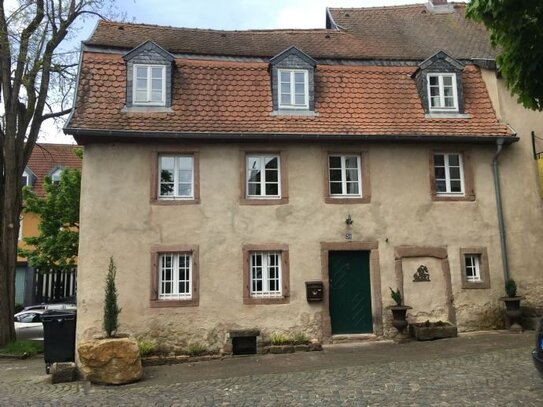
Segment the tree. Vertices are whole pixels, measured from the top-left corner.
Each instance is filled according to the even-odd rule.
[[[534,110],[543,110],[543,3],[539,0],[472,0],[466,10],[466,14],[469,18],[483,22],[490,32],[492,45],[498,49],[497,64],[509,90],[512,94],[517,96],[518,100],[524,107]]]
[[[106,333],[107,337],[113,337],[117,331],[118,325],[118,316],[121,310],[118,306],[118,295],[115,282],[116,272],[116,267],[112,257],[110,257],[110,261],[108,271],[106,278],[105,293],[103,327]]]
[[[60,182],[55,185],[49,176],[45,178],[44,189],[47,197],[42,198],[29,188],[24,188],[24,212],[31,212],[40,216],[39,235],[23,239],[30,247],[18,251],[20,255],[27,258],[31,266],[38,269],[45,269],[70,270],[75,266],[77,261],[79,230],[79,211],[81,176],[81,170],[67,168],[62,171]]]
[[[106,8],[107,0],[19,0],[7,2],[0,0],[0,85],[4,114],[0,122],[0,347],[15,338],[13,319],[14,310],[15,276],[19,222],[22,206],[22,175],[38,137],[41,125],[45,120],[63,116],[72,110],[64,108],[64,103],[69,103],[69,97],[62,91],[70,91],[76,60],[67,61],[66,53],[61,51],[60,45],[75,28],[75,21],[90,15],[95,16]]]

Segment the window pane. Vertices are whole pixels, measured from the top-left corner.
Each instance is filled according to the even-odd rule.
[[[332,168],[341,168],[341,157],[337,156],[330,156],[329,159],[329,167]]]
[[[267,157],[265,160],[265,167],[268,169],[272,168],[274,169],[278,168],[278,158],[276,157]]]
[[[162,73],[164,68],[162,67],[151,67],[151,71],[152,79],[158,79],[162,80]]]
[[[160,91],[152,91],[151,94],[151,101],[154,102],[161,102],[162,100],[162,92]]]
[[[286,83],[290,83],[290,72],[284,71],[280,71],[280,81]]]
[[[261,178],[261,172],[258,170],[250,170],[249,173],[249,182],[260,182]]]
[[[190,184],[179,184],[179,190],[178,192],[179,196],[192,196],[192,185]]]
[[[305,83],[295,83],[295,93],[303,95],[305,94]]]
[[[456,154],[449,154],[449,165],[452,166],[459,166],[459,156]]]
[[[454,99],[451,97],[446,97],[444,100],[444,107],[455,107],[454,104]]]
[[[279,195],[278,188],[278,184],[266,184],[266,188],[265,186],[266,191],[266,195]]]
[[[305,73],[303,72],[294,72],[294,75],[295,83],[305,83]]]
[[[151,83],[152,87],[152,90],[159,91],[161,92],[162,90],[162,80],[161,78],[159,79],[152,79]]]
[[[451,181],[451,192],[462,192],[461,189],[461,182],[458,180],[453,180],[455,181]]]
[[[436,180],[436,192],[447,192],[446,188],[446,184],[445,180]]]
[[[180,169],[192,169],[192,161],[193,161],[192,157],[179,157],[178,160],[178,164]]]
[[[450,178],[454,180],[460,180],[460,168],[458,167],[451,167],[450,170]]]
[[[434,155],[434,162],[436,166],[444,166],[444,155],[440,154],[436,154],[438,155]]]
[[[261,185],[258,183],[250,183],[248,186],[248,195],[260,195],[261,193]]]
[[[266,170],[266,182],[278,182],[278,170]]]
[[[280,103],[282,105],[286,105],[290,104],[290,94],[281,94]]]
[[[354,169],[358,168],[357,157],[346,157],[345,161],[346,163],[346,168]]]
[[[333,194],[341,194],[343,193],[342,188],[342,183],[332,182],[330,184],[330,193]]]
[[[301,94],[296,94],[295,97],[295,104],[298,105],[305,105],[305,96],[304,94],[300,95]]]
[[[346,170],[346,177],[347,177],[346,181],[358,181],[358,170]]]
[[[443,167],[436,167],[435,170],[435,178],[438,179],[445,179],[445,168]]]
[[[341,181],[341,170],[330,170],[330,181]]]
[[[135,96],[136,101],[147,101],[147,91],[145,90],[137,90]]]
[[[136,89],[138,90],[147,91],[147,79],[145,78],[138,78],[136,81]]]
[[[357,182],[348,182],[347,185],[347,194],[359,194],[359,186]]]
[[[444,87],[452,87],[452,77],[450,76],[443,76],[443,83]]]
[[[436,76],[431,76],[429,77],[430,85],[431,86],[438,86],[438,77]]]
[[[138,79],[143,78],[147,79],[147,67],[143,66],[137,66],[136,69],[136,78]]]

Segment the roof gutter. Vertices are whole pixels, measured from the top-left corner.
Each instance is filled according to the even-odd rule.
[[[502,139],[502,144],[510,144],[520,140],[515,134],[505,137],[501,135],[460,136],[454,135],[437,135],[403,134],[384,135],[380,134],[323,134],[301,133],[274,133],[226,132],[146,132],[123,130],[93,129],[87,129],[64,127],[64,133],[79,137],[91,137],[99,139],[116,138],[159,139],[170,139],[200,141],[205,140],[212,140],[231,141],[235,140],[252,141],[355,141],[378,142],[405,142],[410,143],[433,142],[493,144]]]

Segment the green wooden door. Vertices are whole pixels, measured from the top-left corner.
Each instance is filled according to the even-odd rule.
[[[373,333],[369,264],[369,251],[338,251],[329,253],[329,305],[332,329],[332,334],[365,333]]]

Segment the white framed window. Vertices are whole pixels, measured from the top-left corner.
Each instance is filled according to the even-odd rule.
[[[23,187],[26,186],[30,186],[31,184],[31,178],[29,173],[25,170],[22,175],[21,183]]]
[[[431,73],[427,75],[429,107],[430,111],[458,111],[458,100],[456,82],[456,73]]]
[[[159,199],[194,199],[194,157],[191,155],[160,155],[158,160],[159,164],[158,179],[159,184],[158,195]]]
[[[354,197],[362,197],[361,172],[361,160],[359,155],[329,155],[328,159],[329,175],[329,196]]]
[[[308,78],[308,70],[292,69],[278,69],[278,90],[279,108],[288,109],[309,109]]]
[[[479,254],[464,254],[464,268],[465,278],[467,282],[482,282],[481,273],[481,259]]]
[[[462,155],[458,153],[434,153],[434,168],[435,186],[436,194],[441,195],[464,195],[464,173]]]
[[[52,172],[50,176],[51,178],[51,182],[56,185],[60,183],[62,171],[62,168],[58,168]]]
[[[247,198],[281,198],[280,171],[280,155],[246,155],[246,194]]]
[[[133,69],[133,104],[138,105],[150,105],[161,106],[165,105],[166,99],[165,97],[166,93],[166,67],[162,65],[144,65],[134,64]]]
[[[281,252],[250,252],[250,263],[249,267],[250,271],[250,296],[259,298],[264,297],[281,297],[282,293],[281,286],[282,282],[281,269]]]
[[[179,300],[192,299],[192,255],[189,253],[164,253],[159,255],[158,261],[159,265],[158,276],[158,300]]]

